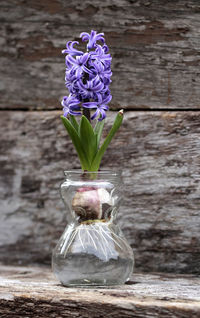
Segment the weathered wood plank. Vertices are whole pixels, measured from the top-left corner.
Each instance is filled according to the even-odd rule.
[[[200,108],[200,86],[199,65],[200,47],[199,43],[200,31],[200,10],[199,3],[194,0],[185,0],[176,2],[155,0],[151,1],[142,0],[134,1],[123,0],[111,1],[76,1],[70,2],[62,0],[46,1],[33,1],[2,0],[0,4],[0,44],[0,54],[1,58],[0,71],[4,75],[0,84],[0,108],[55,109],[60,107],[59,101],[66,92],[64,85],[64,58],[60,53],[67,41],[72,39],[77,40],[81,31],[88,31],[95,26],[98,31],[104,31],[113,57],[113,82],[111,87],[113,98],[111,106],[114,110],[122,107],[131,109],[135,108],[139,109],[150,108],[169,109]]]
[[[178,318],[188,317],[195,318],[200,317],[200,279],[193,276],[182,275],[148,274],[135,274],[132,281],[128,285],[105,288],[96,288],[92,289],[82,288],[66,288],[59,285],[48,268],[24,267],[0,267],[0,314],[5,318],[10,317],[11,314],[15,313],[15,317],[42,317],[46,316],[50,317],[88,317],[92,318],[109,317],[120,317],[127,318],[131,317]]]
[[[82,25],[87,25],[92,26],[96,24],[103,26],[111,24],[117,28],[131,25],[131,19],[134,18],[141,22],[141,17],[154,18],[173,18],[179,15],[187,18],[192,15],[195,17],[200,13],[200,5],[194,0],[184,0],[175,2],[168,0],[151,0],[147,2],[144,0],[116,0],[114,4],[112,0],[105,0],[103,3],[97,0],[84,2],[80,0],[75,0],[72,2],[68,2],[61,0],[44,1],[40,2],[37,0],[26,1],[22,0],[2,0],[0,4],[0,19],[2,23],[8,21],[39,22],[37,21],[48,22],[55,21],[59,23]],[[116,19],[111,22],[111,18],[115,12]],[[86,16],[91,18],[86,22]]]
[[[127,112],[122,127],[105,155],[101,168],[122,169],[125,186],[124,202],[120,209],[119,222],[135,252],[136,262],[136,270],[151,271],[166,271],[188,273],[200,273],[200,224],[199,207],[200,203],[199,190],[200,185],[199,170],[200,161],[199,150],[199,137],[200,131],[199,120],[200,112]],[[56,111],[46,112],[1,111],[0,122],[0,185],[1,189],[0,220],[0,260],[5,263],[50,263],[51,251],[66,225],[64,208],[59,195],[59,186],[63,179],[63,170],[80,168],[76,154],[59,118],[61,112]],[[108,128],[115,115],[115,112],[111,112],[108,117]]]

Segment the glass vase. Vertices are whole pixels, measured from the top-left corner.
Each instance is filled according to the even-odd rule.
[[[63,285],[68,286],[116,285],[125,283],[129,278],[133,271],[134,259],[132,250],[117,224],[116,223],[116,217],[121,199],[122,181],[120,173],[106,171],[96,172],[70,171],[65,171],[66,180],[61,184],[61,196],[67,209],[67,226],[64,231],[53,252],[52,261],[52,265],[53,271],[58,279]]]

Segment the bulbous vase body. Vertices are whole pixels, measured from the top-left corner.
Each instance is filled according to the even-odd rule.
[[[105,171],[95,172],[69,171],[65,173],[66,178],[61,187],[61,195],[67,209],[67,218],[68,224],[56,246],[53,252],[52,261],[52,265],[53,271],[58,279],[63,285],[68,286],[116,285],[125,283],[129,278],[133,270],[134,260],[132,250],[119,227],[115,221],[121,198],[122,179],[120,173]]]

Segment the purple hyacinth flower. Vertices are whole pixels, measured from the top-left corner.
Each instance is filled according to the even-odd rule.
[[[102,46],[101,46],[97,44],[95,49],[96,50],[91,52],[93,60],[94,59],[96,59],[100,61],[104,64],[106,64],[106,63],[110,65],[111,65],[111,62],[112,58],[110,54],[105,53],[105,51]]]
[[[62,51],[63,54],[69,54],[73,56],[77,56],[78,55],[80,56],[84,54],[83,52],[76,49],[74,47],[75,44],[79,44],[79,42],[77,41],[68,41],[66,45],[67,49],[63,50]]]
[[[83,107],[91,109],[96,109],[95,113],[93,114],[91,118],[92,120],[96,118],[97,116],[101,116],[98,119],[98,121],[102,121],[106,116],[106,112],[109,108],[107,104],[111,101],[112,97],[110,94],[105,95],[102,99],[102,95],[99,94],[98,97],[98,101],[94,102],[87,102],[82,104]]]
[[[106,67],[104,64],[99,61],[94,61],[92,65],[94,70],[94,73],[98,74],[98,75],[104,84],[104,85],[108,85],[107,86],[111,83],[111,79],[110,79],[112,75],[111,69],[110,67]]]
[[[107,53],[109,50],[108,46],[104,43],[104,45],[102,47],[105,53]]]
[[[77,80],[75,73],[73,70],[74,69],[68,69],[70,70],[66,70],[65,77],[65,84],[71,94],[74,94],[76,92],[77,86],[76,84]]]
[[[96,93],[104,91],[104,85],[102,81],[100,79],[98,75],[92,79],[87,81],[86,84],[83,84],[82,80],[78,81],[77,84],[80,90],[80,93],[83,97],[83,99],[93,99]]]
[[[80,101],[75,97],[70,94],[69,96],[64,96],[62,101],[61,103],[63,107],[64,116],[66,117],[69,115],[67,114],[76,115],[81,115],[80,108]]]
[[[83,72],[90,74],[93,74],[91,70],[86,66],[87,64],[87,62],[90,56],[89,53],[86,53],[81,56],[76,56],[76,58],[75,58],[70,55],[66,56],[66,65],[74,71],[77,78],[78,80],[83,74]]]
[[[90,34],[85,32],[83,32],[80,34],[80,38],[81,37],[83,42],[88,41],[87,48],[89,50],[93,49],[93,47],[94,49],[97,41],[101,41],[104,45],[105,41],[104,36],[104,33],[99,33],[99,35],[96,31],[92,30]]]

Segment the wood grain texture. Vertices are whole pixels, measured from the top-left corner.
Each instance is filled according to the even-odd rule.
[[[129,284],[122,286],[118,286],[107,288],[96,288],[92,289],[82,288],[68,288],[60,286],[48,268],[26,267],[4,267],[0,266],[0,313],[3,318],[7,318],[14,314],[16,318],[21,317],[52,317],[56,318],[65,317],[97,318],[106,317],[120,317],[127,318],[131,317],[146,318],[154,317],[155,318],[187,318],[185,317],[195,318],[200,317],[200,279],[196,277],[187,275],[171,275],[151,273],[147,274],[135,274]]]
[[[200,47],[199,43],[200,29],[200,6],[197,0],[168,1],[152,0],[130,0],[82,1],[78,0],[70,1],[60,0],[46,1],[2,0],[0,4],[0,55],[1,59],[0,70],[3,75],[0,85],[0,109],[10,108],[31,109],[56,109],[60,108],[59,101],[67,92],[64,86],[64,56],[60,56],[67,40],[77,40],[81,32],[93,29],[104,31],[113,59],[113,81],[111,87],[113,98],[110,108],[145,109],[179,109],[200,109],[200,78],[199,73]]]
[[[199,170],[200,162],[199,143],[200,127],[199,122],[200,112],[129,112],[125,112],[125,119],[119,132],[106,152],[102,164],[102,168],[121,169],[125,186],[124,201],[120,210],[118,221],[135,253],[136,263],[136,270],[151,271],[163,271],[183,273],[200,273],[200,217],[199,213],[200,199],[199,195],[200,183]],[[75,169],[80,167],[76,154],[59,117],[62,112],[54,111],[45,112],[41,111],[1,111],[0,124],[0,186],[1,190],[0,217],[0,260],[5,263],[29,264],[34,263],[49,264],[52,250],[66,225],[64,207],[59,195],[59,186],[63,180],[63,170]],[[115,112],[110,112],[106,126],[108,130],[115,116]]]

